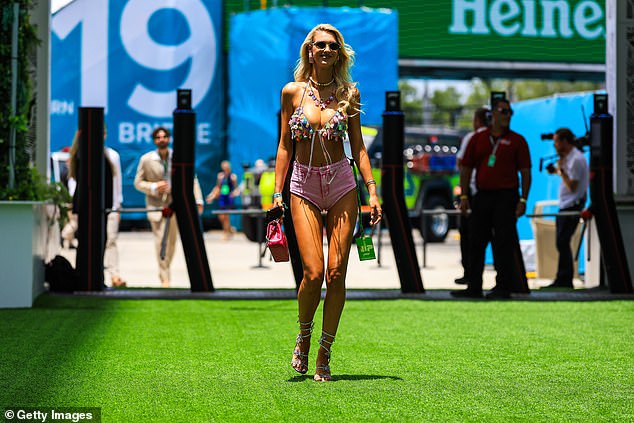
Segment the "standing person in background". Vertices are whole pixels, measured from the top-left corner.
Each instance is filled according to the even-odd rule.
[[[106,243],[104,255],[104,269],[110,278],[111,287],[116,288],[126,286],[126,282],[121,279],[121,275],[119,269],[119,252],[117,248],[117,239],[119,236],[119,223],[121,220],[121,215],[115,211],[120,208],[123,201],[123,193],[121,173],[121,159],[116,151],[109,147],[105,147],[104,154],[106,161],[111,167],[110,171],[106,168],[106,174],[112,173],[112,207],[113,213],[109,213],[106,222]],[[75,178],[77,169],[71,167],[77,165],[78,161],[77,151],[78,149],[78,137],[79,133],[77,133],[70,149],[67,164],[66,185],[70,194],[74,197],[77,181]],[[62,238],[72,247],[76,241],[75,236],[77,229],[77,214],[70,209],[68,221],[62,230]],[[106,139],[107,133],[104,129],[104,140]],[[106,191],[111,190],[107,186]],[[106,205],[110,203],[106,199]]]
[[[61,177],[62,181],[68,190],[71,198],[74,198],[77,182],[74,177],[71,176],[71,167],[73,156],[77,155],[78,144],[75,140],[77,139],[77,133],[70,147],[64,147],[63,151],[69,154],[63,171]],[[62,246],[65,248],[76,248],[77,246],[76,232],[78,227],[78,215],[73,211],[72,206],[68,211],[68,219],[61,231]]]
[[[294,72],[295,81],[289,83],[282,89],[281,104],[281,134],[276,158],[274,206],[284,207],[282,193],[293,152],[293,142],[296,154],[290,182],[291,211],[303,268],[303,277],[298,293],[298,320],[300,332],[297,336],[291,366],[302,375],[308,371],[308,356],[315,312],[320,302],[322,285],[325,277],[326,285],[322,329],[316,361],[315,381],[331,381],[330,357],[345,301],[345,280],[350,249],[357,217],[357,186],[353,170],[344,153],[344,139],[349,138],[351,152],[369,191],[370,225],[380,222],[382,214],[370,163],[362,138],[360,119],[360,95],[349,74],[355,52],[346,44],[339,30],[328,24],[319,24],[310,31],[301,46],[299,59]],[[328,246],[327,261],[323,252],[324,210]]]
[[[125,287],[126,283],[120,276],[118,247],[117,242],[121,217],[118,211],[123,203],[122,174],[120,155],[112,148],[106,147],[104,154],[113,167],[112,196],[113,194],[112,205],[113,212],[107,214],[106,231],[106,244],[104,256],[104,269],[110,278],[112,287]]]
[[[143,155],[140,159],[135,178],[134,185],[136,189],[146,194],[146,207],[162,209],[169,207],[172,201],[171,184],[172,151],[169,147],[170,141],[170,133],[165,127],[158,127],[153,131],[152,136],[156,149]],[[170,218],[167,239],[165,258],[160,258],[161,246],[168,220],[164,217],[161,211],[149,211],[146,216],[150,222],[155,242],[156,255],[159,266],[159,277],[162,287],[170,287],[170,266],[174,254],[178,229],[175,215]],[[195,179],[194,184],[194,194],[200,213],[202,212],[203,202],[200,187]]]
[[[455,284],[467,284],[468,282],[469,244],[469,227],[470,217],[467,213],[460,216],[460,225],[459,229],[460,237],[461,262],[463,267],[463,276],[455,280]],[[484,131],[488,126],[488,118],[489,110],[485,106],[477,109],[474,113],[472,124],[474,130],[466,135],[463,139],[459,150],[456,156],[458,169],[460,169],[463,157],[471,139],[475,134]],[[470,185],[470,190],[468,195],[471,202],[477,190],[476,183],[476,172],[474,169],[471,174]]]
[[[516,263],[523,258],[516,254],[519,243],[516,224],[517,219],[526,212],[526,203],[531,184],[531,161],[528,145],[524,137],[510,129],[510,123],[513,112],[507,99],[498,99],[492,106],[492,126],[476,134],[472,138],[463,157],[460,176],[461,196],[460,208],[464,215],[471,208],[469,251],[468,288],[462,291],[455,291],[451,293],[454,297],[475,298],[482,298],[483,273],[486,247],[493,233],[494,255],[494,260],[497,266],[497,285],[485,298],[498,299],[510,298],[513,279],[523,267],[523,263]],[[471,203],[469,199],[469,184],[474,168],[476,172],[476,186],[478,190]],[[521,192],[518,174],[521,173]]]
[[[586,195],[589,184],[589,167],[587,161],[582,152],[577,149],[574,144],[575,136],[569,128],[560,128],[555,133],[553,139],[555,148],[559,157],[557,165],[546,168],[550,174],[558,174],[561,178],[561,183],[559,189],[559,212],[581,211],[586,204]],[[570,243],[579,222],[579,216],[556,216],[556,246],[559,253],[557,274],[555,280],[546,288],[573,288],[574,264]]]
[[[104,269],[110,277],[112,287],[123,287],[127,284],[120,278],[117,244],[120,216],[117,212],[107,212],[106,217],[106,234],[104,250]],[[104,156],[106,164],[104,168],[105,176],[104,208],[114,210],[120,208],[122,201],[122,184],[120,158],[117,152],[110,148],[104,147]],[[73,199],[73,215],[62,232],[62,236],[66,239],[74,237],[74,233],[77,229],[77,212],[79,208],[78,187],[81,182],[77,179],[81,162],[81,158],[79,154],[79,139],[80,131],[76,131],[75,136],[69,154],[68,167],[69,171],[68,175],[69,187],[72,187]],[[104,126],[104,141],[107,135]]]
[[[235,206],[235,198],[239,195],[240,191],[236,174],[232,172],[231,166],[229,161],[225,160],[221,162],[221,170],[218,174],[216,184],[206,199],[207,203],[209,204],[218,199],[218,208],[221,210],[232,210]],[[223,228],[223,239],[227,240],[232,237],[235,230],[231,225],[229,214],[221,214],[218,216]]]

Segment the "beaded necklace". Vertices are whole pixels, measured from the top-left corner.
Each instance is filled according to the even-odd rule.
[[[329,97],[324,101],[321,99],[316,97],[315,93],[314,93],[312,85],[309,82],[309,86],[310,88],[308,94],[308,96],[312,98],[316,106],[322,110],[325,110],[330,103],[334,100],[334,96],[335,92],[333,91]]]

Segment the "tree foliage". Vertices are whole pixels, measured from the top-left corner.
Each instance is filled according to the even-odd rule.
[[[456,120],[460,113],[462,108],[460,94],[452,85],[443,90],[438,90],[434,91],[430,101],[433,106],[432,116],[432,120],[434,124],[454,127]]]
[[[33,104],[33,95],[31,73],[34,65],[31,61],[38,43],[35,27],[31,23],[29,14],[33,4],[32,0],[1,0],[0,5],[1,16],[0,21],[0,87],[0,200],[37,200],[42,199],[41,178],[32,168],[33,143],[29,138],[29,129],[31,111]],[[11,79],[12,75],[11,44],[14,18],[13,7],[14,2],[19,3],[18,50],[17,100],[15,114],[12,118],[11,106]],[[15,186],[13,190],[8,190],[9,170],[9,144],[11,129],[15,129],[16,136],[15,147]]]
[[[411,85],[404,80],[400,80],[399,83],[399,89],[401,93],[401,107],[405,115],[405,121],[406,125],[420,125],[422,122],[422,110],[423,108],[422,101],[415,87]]]
[[[435,123],[467,129],[471,129],[473,114],[476,108],[490,105],[490,92],[495,91],[505,91],[511,102],[514,102],[549,96],[559,93],[579,92],[597,90],[602,88],[601,84],[587,81],[575,82],[566,81],[518,80],[504,80],[500,79],[486,80],[474,79],[471,83],[471,91],[462,105],[459,94],[455,88],[450,86],[443,90],[436,90],[433,94],[431,101],[434,107],[432,115]]]

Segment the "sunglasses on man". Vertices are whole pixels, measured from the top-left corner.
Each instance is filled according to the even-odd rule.
[[[340,44],[333,42],[328,43],[323,41],[317,41],[319,42],[314,42],[312,45],[318,49],[321,50],[325,50],[327,46],[333,51],[336,51],[340,49]]]
[[[495,109],[500,113],[504,115],[508,115],[512,116],[513,114],[513,110],[509,108],[501,108],[499,107]]]

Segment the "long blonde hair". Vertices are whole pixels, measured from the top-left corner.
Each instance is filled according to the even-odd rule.
[[[74,179],[78,179],[78,160],[79,142],[80,130],[76,130],[69,152],[69,161],[68,165],[69,169],[69,176]],[[110,166],[113,177],[117,175],[117,170],[114,164],[110,159],[107,154],[104,154],[105,159],[107,164]]]
[[[312,46],[315,33],[321,31],[329,33],[335,37],[336,41],[341,47],[338,51],[338,58],[333,67],[333,75],[336,87],[335,96],[338,101],[338,106],[346,111],[350,108],[359,113],[360,109],[360,105],[355,97],[356,89],[355,90],[356,83],[351,80],[350,69],[354,62],[354,51],[350,46],[346,44],[340,31],[330,24],[317,24],[307,35],[300,48],[300,54],[294,72],[294,80],[300,82],[307,82],[312,72],[312,65],[309,60],[309,50]]]

